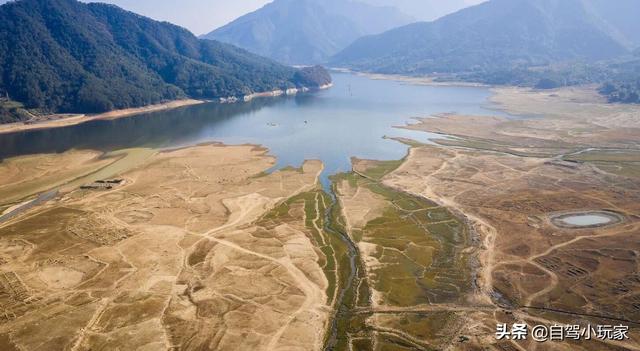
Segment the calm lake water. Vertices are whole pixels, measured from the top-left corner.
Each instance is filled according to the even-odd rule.
[[[569,225],[576,226],[587,226],[602,225],[610,223],[614,221],[614,218],[605,215],[593,214],[586,214],[582,215],[578,215],[562,218],[562,222],[563,222]]]
[[[339,73],[333,74],[334,87],[328,90],[291,97],[257,99],[249,103],[226,105],[212,103],[108,121],[94,121],[75,126],[61,128],[0,135],[0,158],[29,154],[63,152],[73,148],[80,149],[84,148],[108,151],[132,147],[166,147],[183,146],[210,141],[218,141],[230,144],[254,143],[266,146],[279,159],[276,168],[299,165],[306,159],[320,159],[326,164],[322,179],[326,186],[328,175],[351,170],[350,157],[386,160],[399,159],[406,154],[407,146],[382,137],[404,137],[428,143],[433,134],[392,128],[414,122],[411,117],[424,117],[438,113],[453,112],[468,114],[502,114],[487,108],[490,91],[485,88],[420,86],[385,80],[373,80],[361,76]]]

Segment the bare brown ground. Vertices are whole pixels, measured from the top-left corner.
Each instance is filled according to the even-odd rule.
[[[483,142],[494,143],[494,148],[508,146],[516,153],[520,150],[530,152],[544,152],[555,154],[559,152],[596,146],[602,148],[640,148],[640,121],[637,117],[639,108],[635,105],[604,104],[592,89],[584,88],[575,88],[550,91],[534,91],[518,88],[498,88],[491,100],[507,112],[535,118],[512,120],[503,117],[487,116],[466,116],[446,114],[420,119],[420,123],[406,127],[411,129],[424,130],[462,137],[469,142],[474,142],[476,147]]]
[[[297,194],[318,188],[317,177],[323,166],[317,161],[307,161],[302,168],[261,174],[275,163],[262,149],[252,146],[201,145],[196,147],[157,153],[132,170],[124,173],[125,185],[106,191],[75,190],[0,227],[0,350],[312,350],[321,348],[330,310],[326,292],[328,283],[319,263],[322,254],[314,248],[305,221],[305,209],[292,210],[288,221],[261,227],[258,220],[281,202]]]
[[[205,101],[189,99],[171,101],[166,103],[152,105],[136,108],[117,110],[95,115],[86,115],[82,114],[76,115],[52,115],[42,116],[28,123],[20,122],[0,125],[0,134],[12,133],[22,131],[55,128],[76,125],[93,120],[106,119],[115,119],[140,114],[154,112],[203,103]]]
[[[71,181],[96,171],[115,161],[115,158],[101,158],[102,153],[93,151],[72,151],[62,154],[51,154],[27,156],[6,159],[0,163],[0,204],[6,205]]]
[[[623,149],[626,154],[637,155],[640,136],[640,107],[601,104],[586,90],[561,90],[550,93],[508,89],[498,91],[494,99],[509,111],[546,117],[523,120],[509,120],[491,117],[473,117],[448,115],[425,119],[413,128],[458,136],[455,142],[442,142],[457,147],[426,146],[412,149],[407,161],[383,181],[388,186],[428,198],[465,216],[482,240],[479,275],[479,298],[496,305],[494,312],[477,311],[467,315],[467,329],[461,333],[471,337],[471,344],[451,344],[451,349],[471,349],[492,344],[492,350],[640,350],[640,219],[640,182],[631,156],[626,163],[605,153],[566,162],[575,151]],[[497,322],[525,321],[530,324],[592,324],[627,325],[631,327],[631,339],[623,342],[541,343],[497,343],[493,335]],[[567,211],[602,209],[614,211],[626,216],[626,223],[614,226],[577,230],[556,228],[549,220],[551,214]],[[608,171],[617,167],[627,172]]]
[[[338,187],[339,199],[345,216],[345,220],[348,232],[351,233],[355,230],[362,230],[367,223],[382,215],[384,208],[388,205],[384,198],[363,187],[353,187],[347,182],[339,182]]]

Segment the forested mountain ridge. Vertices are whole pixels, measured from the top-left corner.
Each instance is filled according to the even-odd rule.
[[[0,6],[0,92],[30,109],[40,109],[49,112],[74,112],[91,113],[146,105],[166,100],[188,97],[197,98],[211,98],[246,95],[253,93],[301,86],[299,70],[279,64],[230,45],[208,40],[200,40],[185,29],[165,22],[159,22],[121,9],[116,6],[96,3],[86,4],[73,0],[20,0]],[[314,83],[306,79],[305,84]]]
[[[607,20],[616,17],[609,13],[600,15],[598,10],[607,7],[599,0],[493,0],[465,9],[435,21],[412,24],[377,35],[361,38],[332,59],[332,64],[364,70],[388,73],[417,73],[477,71],[516,66],[534,66],[574,60],[589,62],[613,58],[629,53],[635,41],[630,39],[635,26],[632,21],[617,21]],[[640,2],[623,1],[626,6],[640,14]]]
[[[417,75],[428,75],[443,81],[466,81],[497,85],[516,85],[548,89],[562,86],[586,84],[606,84],[600,91],[612,102],[640,102],[640,73],[636,56],[640,50],[640,22],[636,19],[640,10],[640,0],[620,0],[613,3],[607,0],[491,0],[479,5],[467,8],[435,21],[410,24],[378,35],[361,38],[331,59],[331,66],[379,73]]]
[[[276,0],[261,8],[207,34],[203,38],[213,39],[239,46],[257,54],[269,57],[281,62],[293,64],[315,64],[325,62],[329,57],[345,47],[361,36],[380,33],[395,27],[413,22],[412,18],[391,7],[374,6],[351,0]]]

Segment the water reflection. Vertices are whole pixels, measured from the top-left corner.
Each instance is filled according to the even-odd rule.
[[[241,104],[223,105],[212,103],[108,121],[93,121],[79,125],[47,130],[28,131],[0,136],[0,158],[29,154],[66,151],[73,148],[83,148],[107,151],[132,147],[165,147],[182,146],[211,141],[218,141],[230,144],[252,143],[264,145],[278,158],[277,168],[288,165],[297,166],[306,159],[320,159],[326,164],[322,180],[326,183],[328,174],[350,170],[350,158],[398,159],[404,156],[407,148],[404,144],[382,138],[386,136],[400,136],[428,142],[430,134],[392,128],[410,122],[412,117],[422,117],[445,112],[454,112],[466,114],[497,114],[484,108],[490,93],[486,88],[416,86],[393,81],[375,80],[348,74],[334,74],[334,89],[292,97],[264,98]]]
[[[174,110],[158,112],[113,120],[92,121],[76,126],[22,132],[0,136],[0,159],[19,155],[58,152],[67,151],[74,148],[79,149],[85,148],[106,151],[132,147],[161,147],[187,143],[206,128],[215,126],[231,119],[235,116],[254,112],[268,106],[286,103],[285,99],[260,99],[244,104],[223,105],[212,103],[180,108]]]

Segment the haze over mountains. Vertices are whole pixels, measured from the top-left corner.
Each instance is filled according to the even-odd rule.
[[[246,15],[202,37],[213,39],[239,46],[252,52],[289,64],[303,64],[322,63],[361,36],[380,33],[386,30],[416,21],[393,7],[374,6],[351,0],[277,0],[256,11]]]
[[[493,0],[464,10],[432,22],[415,23],[380,34],[359,39],[332,59],[332,64],[362,70],[387,73],[428,74],[435,72],[457,72],[502,69],[506,67],[545,65],[567,61],[591,62],[619,57],[628,54],[640,45],[640,22],[635,18],[640,12],[640,0],[617,0],[614,7],[607,0]]]
[[[247,13],[254,11],[273,1],[271,0],[245,0],[239,1],[217,0],[101,0],[99,2],[114,4],[122,8],[157,20],[173,23],[188,29],[197,35],[209,33],[214,28],[220,27]],[[425,21],[432,20],[465,7],[479,3],[486,0],[358,0],[364,3],[381,6],[393,6],[419,20]],[[7,2],[10,0],[0,0],[0,5]],[[82,0],[86,2],[91,2],[91,0]]]
[[[408,0],[360,0],[366,3],[379,6],[393,6],[399,9],[399,10],[412,16],[421,21],[431,21],[452,13],[464,8],[484,2],[485,0]]]
[[[158,22],[121,9],[115,6],[103,4],[86,4],[73,0],[21,0],[0,6],[0,92],[32,109],[40,109],[50,112],[99,112],[122,108],[141,106],[166,100],[188,97],[197,98],[212,98],[234,96],[295,87],[326,84],[327,76],[316,70],[304,72],[274,62],[229,45],[209,40],[200,40],[185,29],[165,22]]]

